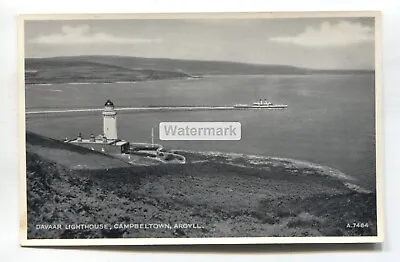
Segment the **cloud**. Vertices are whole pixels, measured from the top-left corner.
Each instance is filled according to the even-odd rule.
[[[374,35],[373,28],[357,23],[353,23],[346,21],[341,21],[335,24],[332,24],[328,22],[323,22],[318,28],[308,27],[301,33],[295,36],[283,36],[270,38],[270,41],[284,43],[292,44],[309,47],[324,47],[345,46],[369,42],[374,42]]]
[[[35,44],[55,45],[83,44],[141,44],[161,42],[161,39],[137,38],[122,37],[104,33],[92,33],[89,25],[81,25],[74,27],[66,25],[61,27],[61,33],[52,34],[39,36],[28,41]]]

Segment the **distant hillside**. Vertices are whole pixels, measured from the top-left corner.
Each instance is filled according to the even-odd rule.
[[[59,83],[72,83],[89,82],[110,83],[122,81],[132,82],[137,81],[155,80],[159,79],[186,78],[191,76],[181,72],[166,71],[164,70],[142,69],[136,69],[110,64],[100,63],[93,61],[85,61],[85,59],[75,58],[66,59],[52,58],[48,58],[44,59],[26,59],[25,64],[25,84],[32,84]]]
[[[162,79],[166,79],[204,75],[231,75],[242,74],[246,75],[259,74],[290,74],[294,75],[315,74],[343,74],[366,73],[371,73],[374,71],[358,70],[316,70],[283,65],[264,65],[240,63],[223,61],[211,61],[183,60],[150,58],[111,56],[78,56],[76,57],[31,58],[25,59],[26,75],[26,83],[83,82],[91,81],[96,82],[139,81]]]
[[[131,68],[135,68],[139,67],[145,69],[152,69],[174,71],[181,71],[195,75],[218,75],[241,74],[304,74],[327,73],[334,74],[357,73],[370,73],[373,71],[363,70],[317,70],[291,66],[287,65],[269,65],[242,63],[226,61],[188,60],[169,59],[159,58],[124,57],[118,56],[84,56],[80,58],[84,61],[90,61],[121,66]]]

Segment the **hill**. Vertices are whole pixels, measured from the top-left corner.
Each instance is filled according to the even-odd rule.
[[[148,69],[136,69],[110,64],[96,62],[78,58],[68,59],[47,58],[45,59],[26,59],[25,64],[25,84],[32,84],[65,83],[100,83],[129,82],[164,79],[181,78],[191,77],[189,75],[182,72]]]
[[[47,83],[80,82],[106,82],[129,81],[139,81],[176,78],[206,75],[233,75],[272,74],[295,75],[318,74],[339,74],[372,73],[372,71],[358,70],[318,70],[282,65],[265,65],[241,63],[222,61],[181,60],[175,59],[130,57],[116,56],[77,56],[75,57],[30,58],[25,59],[26,77],[26,83]]]
[[[209,153],[183,152],[189,160],[187,164],[155,166],[127,166],[74,169],[67,164],[54,158],[52,152],[57,146],[57,140],[52,140],[52,144],[42,144],[50,152],[45,155],[33,147],[27,149],[28,238],[61,238],[170,237],[233,237],[266,236],[355,236],[376,234],[376,196],[374,192],[364,192],[345,185],[347,179],[334,170],[310,165],[300,164],[295,161],[262,157],[249,157]],[[135,228],[136,224],[148,224],[171,225],[171,228],[157,229],[147,229]],[[354,222],[367,223],[368,227],[358,228],[349,228],[345,225]],[[62,229],[44,230],[36,225],[63,225]],[[195,228],[176,228],[175,225],[193,224],[199,225]],[[76,228],[80,224],[93,225],[94,229]]]
[[[155,69],[181,72],[185,72],[192,75],[221,75],[242,74],[246,75],[259,74],[312,74],[321,73],[325,74],[368,73],[372,72],[368,70],[317,70],[286,65],[262,64],[255,64],[226,61],[196,60],[171,59],[161,58],[126,57],[123,56],[82,56],[78,58],[82,61],[90,61],[104,64],[115,65],[130,68]],[[73,57],[58,57],[55,59],[77,59]]]

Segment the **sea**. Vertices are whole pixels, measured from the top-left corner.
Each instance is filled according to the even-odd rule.
[[[153,128],[156,142],[167,148],[191,150],[227,152],[297,159],[335,168],[355,178],[360,186],[374,190],[376,185],[375,142],[375,79],[373,74],[346,75],[313,75],[291,76],[281,75],[248,75],[206,76],[196,79],[180,79],[125,83],[89,83],[30,85],[25,88],[26,111],[84,108],[102,108],[107,99],[112,100],[117,107],[166,106],[229,106],[235,104],[252,103],[261,99],[266,99],[275,104],[287,104],[288,108],[284,110],[228,110],[196,111],[118,112],[118,134],[120,138],[134,142],[151,142],[151,134]],[[55,139],[74,138],[80,133],[85,137],[102,133],[102,112],[81,112],[38,115],[27,115],[26,120],[26,129]],[[242,126],[242,136],[240,141],[158,141],[159,122],[172,122],[187,121],[225,121],[240,122]]]

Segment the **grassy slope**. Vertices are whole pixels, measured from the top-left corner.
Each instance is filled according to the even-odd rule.
[[[376,235],[376,210],[374,193],[357,193],[343,186],[343,182],[335,178],[320,176],[317,170],[297,170],[297,175],[293,171],[293,165],[289,168],[279,163],[274,163],[266,169],[245,167],[215,160],[196,162],[180,165],[119,167],[96,170],[74,170],[39,156],[33,148],[27,154],[28,218],[29,238],[38,238],[143,237],[153,237],[282,236],[359,235]],[[81,230],[35,230],[36,224],[106,223],[112,225],[120,223],[199,223],[203,229],[142,230],[138,229],[98,230],[91,231]],[[346,224],[354,222],[368,222],[370,227],[362,229],[346,229]],[[191,158],[195,157],[192,152]]]
[[[71,169],[98,169],[127,167],[131,166],[117,158],[113,158],[105,154],[82,147],[67,143],[63,143],[57,140],[45,137],[31,132],[26,132],[26,148],[28,152],[34,152],[43,158],[52,160]]]

